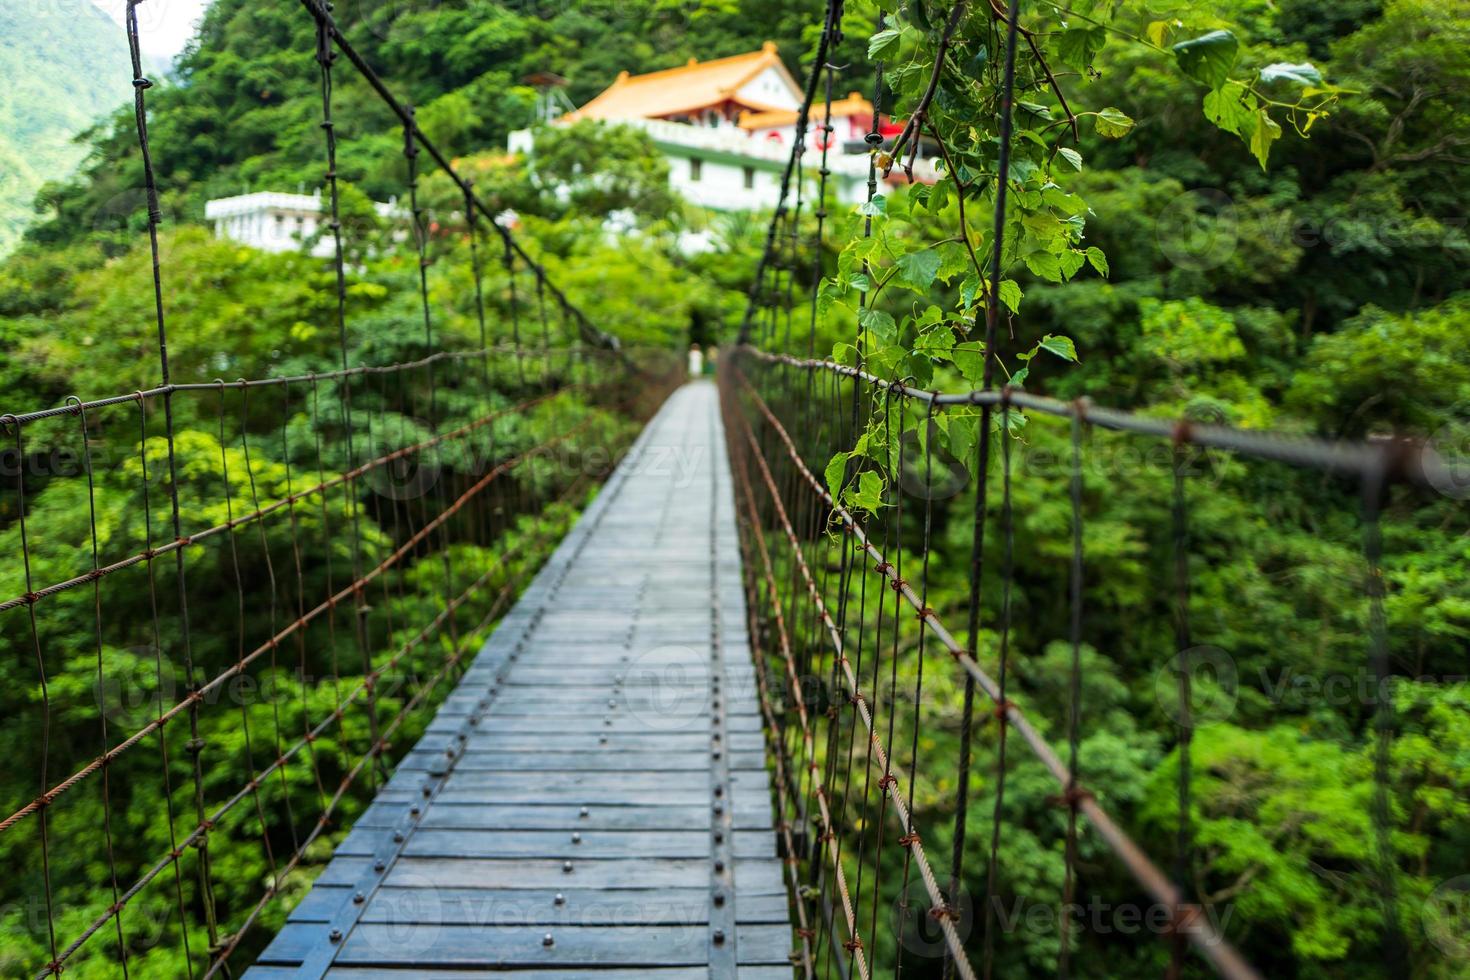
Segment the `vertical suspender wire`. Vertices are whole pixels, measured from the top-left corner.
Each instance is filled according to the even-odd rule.
[[[1068,980],[1070,969],[1070,917],[1074,901],[1077,852],[1077,820],[1079,796],[1079,765],[1081,664],[1084,558],[1082,498],[1083,492],[1081,457],[1082,427],[1087,405],[1085,399],[1078,399],[1070,428],[1070,498],[1073,546],[1070,573],[1070,614],[1069,633],[1071,653],[1067,723],[1068,751],[1068,783],[1063,801],[1067,809],[1067,825],[1064,852],[1064,876],[1059,934],[1058,980]]]
[[[263,846],[274,883],[278,874],[278,867],[271,842],[269,823],[262,798],[258,771],[254,761],[253,740],[249,724],[249,705],[246,698],[239,698],[239,703],[244,759],[251,781],[251,794],[261,832]],[[244,582],[239,559],[238,536],[229,532],[230,565],[236,585],[236,663],[243,664],[245,656],[246,619]],[[218,420],[217,430],[220,449],[221,481],[224,492],[226,521],[231,524],[234,520],[233,494],[227,449],[228,441],[225,430],[226,400],[224,382],[219,378]]]
[[[993,811],[989,857],[986,881],[986,911],[984,937],[984,978],[990,980],[994,968],[995,911],[1006,776],[1006,753],[1009,724],[1007,716],[1010,704],[1006,696],[1012,605],[1011,593],[1014,568],[1014,531],[1012,489],[1012,438],[1010,434],[1011,407],[1008,398],[1003,398],[1001,407],[1002,485],[1001,531],[1002,535],[1002,586],[996,708],[997,738],[996,790]]]
[[[900,931],[907,922],[908,892],[911,872],[913,844],[920,840],[914,821],[914,803],[922,716],[924,659],[928,632],[923,619],[930,613],[927,604],[933,509],[932,476],[932,440],[939,426],[934,421],[935,404],[930,401],[923,418],[924,462],[924,507],[922,531],[919,629],[917,639],[917,660],[907,807],[908,819],[904,841],[905,849],[903,877],[900,892]],[[902,977],[902,956],[896,964],[895,979]],[[948,915],[948,909],[930,908],[934,916]]]
[[[123,908],[119,905],[120,889],[117,872],[112,825],[112,807],[110,794],[111,762],[105,758],[110,748],[105,698],[104,653],[99,547],[94,478],[88,434],[88,419],[82,401],[74,396],[66,400],[77,409],[84,468],[87,480],[89,531],[94,576],[92,601],[96,652],[100,732],[103,761],[101,776],[103,811],[103,825],[113,903],[117,910],[114,917],[120,964],[124,980],[129,977],[129,962],[123,922]]]
[[[789,225],[789,264],[787,271],[785,303],[785,322],[781,350],[787,353],[791,353],[791,338],[796,274],[800,267],[800,229],[802,205],[803,179],[802,159],[806,150],[806,141],[809,124],[808,118],[804,115],[799,121],[793,149],[795,186],[793,207],[787,212]],[[811,109],[808,103],[807,112]]]
[[[881,902],[882,855],[885,836],[888,792],[895,779],[891,772],[892,752],[886,755],[883,772],[878,781],[879,797],[878,817],[875,823],[876,836],[874,855],[872,891],[873,895],[871,923],[869,933],[873,946],[870,959],[877,967],[880,936],[877,929],[879,909]],[[883,702],[881,678],[882,649],[885,621],[885,597],[882,592],[888,565],[880,564],[876,566],[879,590],[875,620],[872,689],[874,701],[873,730],[877,730],[880,720],[879,709]],[[894,392],[893,387],[886,387],[882,394],[886,446],[891,445],[891,403]],[[884,554],[892,554],[891,522],[883,520]],[[897,709],[890,703],[890,718],[887,745],[893,745],[891,715]],[[873,740],[869,738],[869,757],[873,757]]]
[[[318,495],[322,525],[321,538],[326,594],[336,595],[335,580],[331,543],[334,539],[330,517],[330,495],[324,492]],[[322,452],[320,404],[318,378],[313,373],[311,383],[311,405],[310,430],[313,434],[317,479],[319,484],[327,482]],[[327,615],[327,641],[330,649],[334,712],[341,713],[340,665],[337,644],[335,607],[331,607]]]
[[[349,350],[346,316],[346,284],[344,250],[340,212],[340,190],[338,173],[336,132],[333,117],[333,82],[332,69],[336,56],[332,41],[330,15],[318,4],[313,3],[310,8],[317,22],[317,59],[319,63],[327,170],[324,176],[328,186],[330,203],[330,226],[334,245],[333,258],[340,365],[343,372],[349,371]],[[359,584],[363,575],[361,507],[355,480],[349,478],[344,489],[344,499],[350,511],[352,527],[352,581]],[[370,676],[373,668],[367,627],[368,609],[362,589],[359,585],[353,588],[354,637],[361,658],[363,676]],[[384,774],[380,748],[376,684],[367,684],[366,689],[368,725],[373,762],[368,768],[368,787],[375,789],[378,778]],[[352,375],[345,374],[338,380],[338,399],[346,443],[349,472],[357,467],[352,400]]]
[[[411,219],[417,255],[419,288],[424,326],[425,357],[429,358],[436,352],[427,277],[430,261],[428,257],[428,230],[419,201],[417,159],[419,154],[415,113],[412,106],[407,106],[408,120],[404,127]],[[453,567],[451,552],[451,522],[446,520],[440,525],[441,559],[444,575],[444,600],[447,612],[451,650],[459,650],[458,605],[454,600]],[[437,362],[431,359],[426,366],[429,385],[428,423],[436,438],[440,432],[437,384]],[[435,481],[439,512],[443,513],[449,502],[444,492],[445,474]],[[427,488],[421,488],[420,498],[423,502],[427,522]],[[436,462],[441,454],[437,446],[432,449]],[[425,462],[421,459],[419,463],[421,472]]]
[[[1172,980],[1181,976],[1188,942],[1181,926],[1193,871],[1192,790],[1192,637],[1189,612],[1190,593],[1188,500],[1185,479],[1188,451],[1182,425],[1175,433],[1173,476],[1173,568],[1175,592],[1175,662],[1178,696],[1177,720],[1179,725],[1177,802],[1178,810],[1174,875],[1176,891],[1176,907],[1173,911],[1173,935],[1167,976]]]
[[[508,280],[508,297],[514,350],[512,355],[515,361],[517,380],[523,387],[525,382],[522,359],[518,301],[515,274],[515,259],[509,234],[503,234],[504,252],[503,262]]]
[[[270,627],[270,669],[273,676],[279,669],[278,586],[265,521],[254,521],[264,563],[268,588],[268,616]],[[279,777],[284,809],[294,851],[299,850],[300,842],[291,801],[291,785],[282,748],[280,698],[273,695],[269,700],[271,705],[273,762]],[[240,441],[252,508],[257,512],[262,508],[248,435],[250,425],[249,402],[249,385],[240,388],[241,406]]]
[[[823,62],[819,67],[825,69],[825,114],[821,129],[818,198],[815,212],[816,226],[814,241],[813,280],[811,284],[810,323],[807,348],[807,358],[815,358],[815,338],[817,325],[818,295],[822,279],[822,257],[824,222],[827,215],[829,164],[829,151],[832,141],[832,104],[835,68],[831,60],[833,51],[842,40],[841,21],[843,14],[843,0],[829,0],[824,31],[827,35],[827,42],[823,46],[826,52]],[[807,376],[812,377],[815,373],[809,371]]]
[[[299,538],[300,534],[300,522],[296,509],[296,496],[294,491],[289,434],[291,415],[291,385],[289,381],[282,386],[283,402],[280,414],[280,450],[284,473],[292,556],[296,585],[295,619],[304,619],[307,613],[304,569]],[[317,752],[311,733],[313,727],[308,692],[308,677],[312,674],[308,659],[308,630],[296,631],[296,640],[299,662],[299,687],[301,694],[302,733],[306,738],[305,750],[309,759],[313,778],[317,788],[320,812],[326,812],[327,796],[322,780]]]
[[[543,350],[543,381],[549,388],[553,383],[553,367],[549,323],[546,309],[545,292],[545,276],[544,271],[539,265],[535,268],[538,315],[541,332],[541,339]]]
[[[1373,819],[1379,896],[1384,922],[1383,952],[1389,976],[1403,967],[1405,952],[1397,901],[1396,863],[1393,852],[1392,835],[1391,755],[1394,737],[1395,709],[1390,683],[1392,668],[1384,606],[1386,587],[1382,566],[1383,550],[1381,516],[1387,492],[1388,460],[1381,454],[1365,467],[1361,475],[1363,539],[1371,664],[1378,694],[1373,720],[1375,742]]]
[[[892,472],[890,484],[894,494],[895,512],[892,520],[893,532],[893,548],[888,552],[892,557],[895,583],[903,583],[903,494],[901,483],[905,460],[904,427],[907,415],[906,396],[900,393],[897,399],[897,462]],[[902,613],[902,598],[899,585],[895,584],[892,590],[894,602],[891,626],[891,652],[889,686],[890,710],[886,744],[889,746],[887,776],[891,785],[897,781],[892,771],[895,753],[892,748],[897,744],[895,733],[899,713],[898,698],[898,685]],[[896,971],[902,957],[902,944],[894,936],[894,962]],[[898,845],[906,848],[906,838],[912,827],[905,826]],[[893,446],[891,429],[884,445]]]
[[[1006,19],[1005,59],[1000,97],[1000,141],[995,191],[989,288],[985,309],[983,388],[993,388],[998,352],[999,290],[1003,272],[1004,242],[1010,156],[1019,8],[1018,0],[1009,0]],[[975,520],[971,551],[967,654],[973,659],[978,657],[980,622],[980,589],[984,560],[984,526],[987,507],[992,408],[988,404],[981,409],[977,445]],[[952,871],[955,879],[951,887],[957,892],[963,861],[969,788],[975,683],[967,674],[962,719]],[[985,973],[988,979],[992,968],[995,860],[993,855],[987,872],[985,910]],[[1002,432],[1006,457],[1004,521],[1009,522],[1009,404],[1005,405]],[[998,715],[998,742],[1003,757],[1007,723],[1003,713]],[[1009,616],[1009,573],[1007,569],[1003,586],[1003,621]],[[1006,653],[1005,622],[1003,626],[1002,658]],[[947,956],[946,975],[954,968]],[[998,787],[996,814],[998,819],[1000,803]],[[999,830],[998,825],[992,831],[993,843]]]
[[[178,480],[177,454],[174,435],[171,381],[161,275],[159,228],[161,217],[157,184],[148,137],[145,91],[153,85],[143,74],[136,7],[142,0],[128,0],[125,19],[133,75],[135,123],[143,168],[155,315],[163,402],[172,528],[175,539],[183,539]],[[191,700],[188,708],[190,737],[187,747],[191,758],[196,817],[202,828],[197,844],[200,899],[204,912],[211,954],[220,946],[209,852],[209,830],[204,799],[202,761],[204,745],[199,726],[198,680],[193,659],[188,608],[185,549],[181,547],[174,549],[179,607],[181,643],[187,692]]]
[[[880,102],[884,65],[880,59],[874,67],[873,111],[869,133],[864,137],[869,150],[868,178],[866,185],[866,202],[870,205],[877,193],[876,153],[883,141],[880,131]],[[871,742],[865,755],[863,785],[860,810],[863,827],[858,839],[854,907],[861,909],[865,853],[870,823],[868,799],[872,781],[872,754]],[[858,633],[854,672],[856,677],[861,677],[863,642],[866,630],[866,599],[868,572],[865,557],[855,560],[862,576],[859,589]],[[861,421],[860,406],[865,388],[857,377],[852,382],[851,417],[852,433],[856,434]],[[864,368],[864,346],[862,342],[862,328],[860,323],[855,326],[854,344],[858,371]],[[850,725],[849,740],[851,744],[856,738],[858,711],[855,702]],[[871,238],[873,226],[871,214],[864,216],[864,238]],[[866,291],[859,298],[860,305],[865,307],[871,302]],[[876,954],[876,934],[869,932],[874,948],[869,954]],[[857,467],[843,474],[845,479],[854,477]],[[865,258],[864,273],[871,274],[870,266]],[[876,712],[878,699],[875,695],[871,711]],[[883,17],[880,13],[878,28],[882,29]],[[875,885],[874,908],[878,904]],[[880,590],[879,598],[880,616],[882,595]],[[848,528],[849,541],[854,537]]]
[[[464,202],[474,288],[475,304],[482,365],[481,375],[485,398],[490,396],[490,388],[488,367],[489,357],[489,348],[483,298],[483,276],[478,244],[478,225],[471,181],[467,180],[464,189]]]
[[[750,329],[764,280],[764,272],[778,254],[778,223],[787,212],[787,199],[793,175],[796,179],[799,201],[800,181],[800,156],[805,146],[805,136],[809,123],[809,115],[821,75],[821,67],[827,61],[830,36],[824,29],[820,37],[812,69],[808,76],[801,106],[798,111],[793,148],[782,174],[781,187],[774,219],[768,227],[765,246],[761,254],[738,336],[738,344],[746,344],[750,338]],[[774,339],[776,321],[773,317],[770,339]],[[829,7],[841,0],[828,0]],[[769,341],[761,346],[769,349]]]
[[[46,667],[39,636],[34,599],[26,604],[31,643],[38,673],[38,681],[41,699],[40,786],[43,795],[50,784],[48,776],[51,727],[51,708]],[[21,463],[16,468],[19,530],[25,588],[28,596],[34,596],[34,585],[30,559],[25,486],[25,464],[23,425],[8,414],[1,422],[14,431],[16,459]],[[60,974],[55,926],[55,905],[52,891],[49,844],[49,824],[47,808],[43,806],[39,811],[38,820],[41,849],[44,897],[47,916],[48,940],[51,958],[51,972]]]
[[[147,403],[141,392],[137,397],[139,431],[138,452],[146,551],[149,556],[144,563],[148,585],[149,605],[155,673],[155,690],[164,690],[164,665],[155,568],[153,522],[147,447]],[[171,853],[179,853],[167,737],[163,725],[164,703],[159,697],[156,704],[160,765]],[[195,975],[188,925],[186,919],[182,880],[183,876],[182,861],[175,858],[172,863],[177,908],[185,963],[191,980]]]
[[[869,131],[864,138],[869,149],[868,156],[869,161],[866,188],[866,212],[870,212],[872,203],[877,193],[877,153],[883,143],[880,106],[883,81],[884,62],[880,58],[875,64],[874,86],[872,103],[873,109]],[[863,331],[860,321],[855,328],[854,344],[857,370],[861,373],[865,368]],[[855,434],[859,423],[859,402],[864,387],[855,376],[853,380],[852,415],[852,426]],[[863,236],[866,240],[872,237],[873,218],[871,213],[864,213]],[[865,308],[871,304],[870,290],[864,290],[859,298],[860,308]],[[868,258],[863,259],[863,271],[871,283],[871,266]],[[882,31],[885,16],[880,14],[877,26]],[[831,95],[829,90],[828,100],[830,108]]]
[[[825,76],[825,110],[819,143],[820,153],[817,199],[814,211],[815,223],[812,251],[807,357],[815,357],[818,313],[818,296],[823,276],[823,235],[828,202],[829,152],[832,131],[832,100],[835,70],[832,61],[833,51],[842,39],[840,26],[844,0],[829,0],[823,30],[823,58],[813,66],[813,73],[822,72]],[[825,764],[824,785],[834,787],[840,712],[836,708],[828,718],[828,734]],[[807,499],[812,517],[815,547],[822,548],[825,538],[817,524],[822,519],[815,497],[804,495]],[[815,389],[817,378],[815,372],[806,373],[808,410],[813,416],[820,411]],[[845,588],[849,537],[844,534],[843,543],[844,554],[838,583]],[[835,683],[838,676],[840,651],[833,652],[830,676]],[[826,594],[828,582],[825,570],[830,568],[830,561],[823,560],[824,577],[822,591]],[[813,632],[818,631],[817,609],[811,609]],[[823,877],[827,874],[825,862],[819,862]],[[856,948],[850,945],[846,950],[850,955]],[[835,831],[841,833],[840,822]],[[833,960],[837,953],[832,946]]]
[[[977,423],[980,427],[975,465],[976,485],[969,576],[966,653],[973,660],[977,660],[979,647],[981,578],[982,574],[990,439],[990,409],[988,405],[982,407]],[[949,900],[953,908],[959,902],[967,833],[968,809],[972,760],[973,720],[976,684],[972,675],[966,671],[961,715],[957,763],[956,804],[952,836],[951,875]],[[943,970],[945,980],[953,976],[955,965],[953,956],[946,947]]]

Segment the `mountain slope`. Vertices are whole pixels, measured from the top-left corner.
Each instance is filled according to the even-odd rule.
[[[31,202],[42,183],[69,175],[86,155],[86,146],[74,138],[108,111],[124,102],[131,92],[126,40],[122,30],[89,3],[47,4],[19,3],[0,5],[0,76],[8,80],[0,89],[0,254],[10,250],[34,215]]]

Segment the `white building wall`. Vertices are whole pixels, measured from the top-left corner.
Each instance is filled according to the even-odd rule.
[[[737,89],[737,96],[745,100],[781,109],[798,110],[802,102],[802,93],[794,92],[790,85],[777,69],[769,67]]]
[[[676,154],[669,148],[662,148],[669,162],[671,188],[691,203],[718,210],[756,210],[774,206],[779,196],[780,172],[761,166],[754,160],[747,164],[735,164],[727,161],[704,158],[695,153]]]
[[[315,235],[323,219],[323,204],[319,193],[311,195],[261,192],[208,201],[205,210],[206,220],[212,221],[216,237],[230,240],[268,252],[278,253],[298,250]],[[335,255],[335,244],[330,236],[324,236],[313,244],[309,254],[319,259]],[[387,219],[400,215],[395,202],[374,204],[379,217]]]

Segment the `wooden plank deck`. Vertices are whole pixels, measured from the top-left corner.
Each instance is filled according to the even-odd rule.
[[[711,977],[790,979],[792,934],[776,840],[742,594],[733,498],[714,385],[697,381],[680,389],[654,418],[609,482],[482,650],[459,685],[246,978],[328,977],[332,980],[459,980],[501,969],[529,979],[686,980]]]

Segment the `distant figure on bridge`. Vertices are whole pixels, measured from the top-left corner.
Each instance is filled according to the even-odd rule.
[[[688,372],[691,377],[698,377],[703,374],[704,362],[704,356],[700,347],[698,344],[692,344],[688,353]]]

